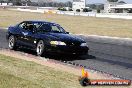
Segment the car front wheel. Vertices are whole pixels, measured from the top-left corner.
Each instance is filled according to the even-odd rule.
[[[44,43],[41,39],[37,44],[37,46],[36,51],[38,56],[43,56],[44,54]]]
[[[9,38],[8,43],[9,49],[13,50],[16,49],[15,40],[15,38],[12,34]]]

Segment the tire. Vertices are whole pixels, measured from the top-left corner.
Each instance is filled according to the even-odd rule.
[[[10,37],[9,35],[8,46],[10,50],[15,50],[17,48],[16,45],[16,40],[15,36],[11,35]]]
[[[37,43],[36,52],[38,56],[43,56],[44,55],[45,47],[43,40],[41,40]]]

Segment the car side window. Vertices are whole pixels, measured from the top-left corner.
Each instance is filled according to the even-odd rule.
[[[33,31],[34,27],[34,24],[30,22],[24,22],[20,24],[19,23],[19,28],[20,28],[24,31]]]
[[[27,31],[33,31],[34,29],[34,24],[30,23],[27,23],[26,28],[27,26]]]
[[[60,31],[57,26],[52,26],[52,31],[56,31],[60,32]]]
[[[50,32],[52,28],[51,27],[51,26],[47,24],[43,24],[39,27],[39,31],[40,30],[44,32]]]
[[[18,27],[22,29],[25,29],[26,27],[26,23],[24,22],[22,23],[20,23]]]

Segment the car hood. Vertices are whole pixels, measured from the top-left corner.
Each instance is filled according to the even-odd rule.
[[[70,34],[58,33],[48,33],[48,35],[53,37],[61,41],[66,42],[75,42],[84,43],[85,41],[83,39],[79,38],[74,35]]]

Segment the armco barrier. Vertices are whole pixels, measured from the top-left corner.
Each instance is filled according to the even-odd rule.
[[[25,9],[17,8],[18,11],[31,12],[44,13],[44,10],[37,10]]]
[[[122,14],[123,15],[117,14],[96,14],[96,17],[101,17],[105,18],[103,17],[110,18],[115,18],[128,19],[132,19],[132,15]]]
[[[87,12],[79,12],[65,11],[57,11],[56,9],[55,13],[64,15],[68,15],[79,16],[89,16],[96,17],[105,18],[103,17],[110,18],[115,18],[128,19],[132,19],[132,14],[124,13],[121,14],[117,13],[101,13]],[[28,9],[17,8],[18,11],[22,11],[33,12],[43,13],[49,9],[45,10],[47,9],[38,9],[34,10]]]
[[[81,37],[86,41],[89,46],[90,50],[94,52],[97,52],[112,56],[116,56],[118,57],[132,59],[132,39],[128,38],[122,38],[112,37],[96,36],[88,36],[78,35]]]

